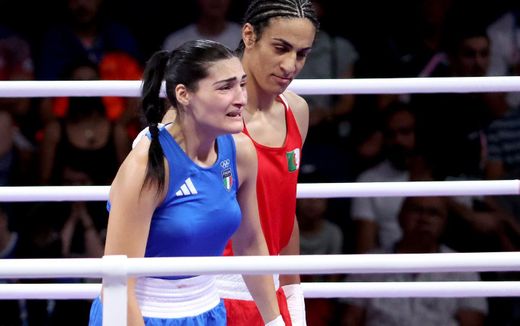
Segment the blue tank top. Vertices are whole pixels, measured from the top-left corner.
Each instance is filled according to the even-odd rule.
[[[218,256],[222,255],[226,243],[238,227],[241,221],[241,211],[236,196],[238,185],[238,180],[236,168],[236,150],[234,141],[231,135],[216,137],[218,157],[212,167],[202,167],[194,163],[186,154],[166,129],[162,128],[159,134],[159,139],[169,166],[170,176],[168,187],[168,192],[163,202],[155,211],[152,218],[146,250],[145,257],[198,256]]]
[[[168,163],[170,176],[168,183],[168,191],[163,202],[154,212],[152,217],[148,239],[146,246],[145,257],[213,256],[218,256],[222,255],[225,245],[241,223],[242,214],[236,196],[238,185],[238,176],[236,168],[236,150],[234,141],[231,135],[220,136],[216,138],[218,155],[216,162],[210,167],[202,167],[194,163],[177,143],[165,127],[161,127],[159,134],[159,139]],[[106,206],[110,210],[110,201]]]

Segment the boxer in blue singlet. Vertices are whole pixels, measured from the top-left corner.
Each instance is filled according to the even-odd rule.
[[[137,257],[220,256],[229,239],[233,239],[235,254],[269,255],[259,222],[256,194],[257,161],[255,149],[247,136],[238,133],[242,130],[242,111],[246,102],[245,85],[246,77],[239,60],[231,51],[219,43],[208,41],[192,41],[171,52],[161,50],[152,56],[145,69],[142,99],[143,112],[148,122],[149,132],[136,146],[122,164],[111,187],[109,203],[110,213],[107,232],[105,255],[123,255]],[[215,287],[213,276],[169,276],[128,279],[128,325],[164,325],[173,326],[226,325],[226,311]],[[244,275],[244,279],[254,297],[266,325],[284,325],[278,309],[272,276]],[[165,79],[167,97],[178,112],[174,123],[159,128],[158,124],[164,114],[164,104],[159,96],[160,86]],[[101,297],[92,303],[89,325],[102,325],[102,308]]]

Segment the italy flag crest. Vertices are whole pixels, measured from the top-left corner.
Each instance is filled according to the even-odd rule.
[[[224,186],[227,191],[230,191],[233,185],[233,179],[232,175],[231,170],[230,168],[227,168],[222,171],[222,176],[223,184]]]

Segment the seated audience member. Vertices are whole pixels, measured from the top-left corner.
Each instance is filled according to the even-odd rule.
[[[241,38],[241,26],[235,22],[229,21],[227,17],[233,0],[196,0],[197,12],[198,16],[195,22],[173,32],[166,37],[161,48],[171,51],[187,41],[201,39],[207,39],[219,42],[231,49],[236,49]]]
[[[415,132],[415,116],[407,104],[400,102],[393,102],[384,111],[382,120],[384,140],[383,161],[377,165],[365,171],[359,175],[356,182],[402,182],[406,181],[431,179],[428,168],[417,151]],[[363,253],[376,248],[389,248],[400,238],[401,234],[397,218],[403,197],[385,197],[381,198],[371,197],[352,198],[351,215],[354,222],[356,243],[355,248],[356,253]]]
[[[342,325],[346,326],[359,325],[371,326],[378,325],[399,326],[406,325],[440,325],[483,326],[487,312],[487,304],[485,298],[465,298],[350,298],[341,300],[345,305],[343,312]],[[404,200],[399,216],[399,223],[402,230],[402,236],[392,249],[372,251],[372,253],[395,253],[399,254],[438,253],[449,253],[454,251],[442,244],[442,238],[448,215],[448,210],[445,198],[437,197],[409,197]],[[467,273],[414,273],[376,274],[353,274],[348,276],[346,281],[406,282],[480,281],[478,273],[469,272]]]
[[[125,65],[128,72],[135,71],[134,66],[138,66],[137,71],[141,71],[141,52],[136,39],[128,27],[111,19],[106,7],[105,0],[64,0],[66,6],[63,17],[44,31],[38,49],[35,62],[37,80],[56,80],[63,79],[71,65],[81,61],[91,61],[100,68],[108,61],[118,64]],[[40,109],[41,119],[45,124],[54,120],[52,101],[48,97],[41,100]],[[120,103],[111,103],[115,112],[120,114]],[[117,56],[119,60],[111,60],[105,56]],[[140,78],[139,74],[132,74],[132,79]],[[119,79],[126,79],[124,75],[118,74]],[[116,102],[127,102],[119,97]],[[98,79],[105,79],[103,73]]]
[[[0,25],[0,80],[12,81],[34,80],[33,48],[29,42],[15,31],[4,26]],[[35,145],[35,135],[39,127],[38,112],[31,106],[38,101],[30,98],[19,97],[13,98],[2,97],[0,100],[0,109],[6,110],[11,113],[14,123],[17,127],[18,131],[15,139],[19,146],[29,149]]]
[[[123,52],[140,61],[140,53],[136,39],[127,27],[110,19],[104,9],[104,0],[66,0],[66,15],[62,21],[58,22],[45,31],[37,60],[37,78],[41,80],[56,80],[63,76],[66,69],[72,64],[81,60],[89,60],[99,65],[105,54],[113,52]]]
[[[18,248],[19,244],[18,237],[18,233],[11,230],[9,223],[9,217],[6,209],[4,205],[0,205],[0,260],[5,259],[11,259],[18,258]],[[19,300],[0,300],[0,311],[2,311],[1,322],[2,325],[21,325],[22,321],[21,317],[20,304]],[[4,279],[0,279],[0,284],[13,283],[16,281]]]
[[[300,255],[316,255],[341,254],[343,245],[343,234],[341,229],[338,225],[331,221],[334,217],[331,218],[332,211],[329,206],[329,198],[301,198],[297,200],[296,209],[300,234]],[[312,326],[328,325],[333,322],[336,304],[336,299],[318,298],[306,298],[305,301],[307,324]],[[301,275],[302,282],[329,282],[338,281],[341,276],[332,274],[324,275]],[[320,179],[319,173],[315,172],[300,174],[299,182],[318,182]]]
[[[0,108],[0,186],[10,186],[33,185],[35,181],[34,166],[34,150],[32,147],[24,146],[25,142],[20,142],[18,137],[23,137],[15,123],[11,110],[4,109]]]
[[[120,164],[130,149],[130,141],[127,133],[121,124],[109,120],[106,114],[106,107],[100,97],[72,97],[66,100],[62,119],[49,123],[45,128],[42,142],[40,180],[42,184],[57,183],[60,178],[63,166],[71,166],[78,170],[87,172],[93,179],[94,185],[105,185],[110,184]],[[99,78],[95,64],[85,61],[72,66],[70,75],[73,80],[90,80]]]
[[[492,76],[520,76],[520,5],[518,1],[509,1],[508,9],[487,27],[487,33],[491,41],[490,58],[490,62],[488,74]],[[512,92],[507,94],[507,98],[508,104],[512,107],[520,107],[520,92]]]
[[[416,110],[418,137],[428,160],[436,168],[433,172],[436,179],[442,180],[450,178],[482,179],[482,169],[484,154],[484,130],[492,121],[506,112],[508,107],[503,93],[452,93],[416,94],[411,97],[411,105]],[[440,67],[435,73],[434,77],[481,77],[485,76],[489,66],[490,41],[483,27],[476,23],[469,24],[453,29],[446,42],[448,63]]]
[[[485,178],[489,180],[508,179],[516,179],[520,178],[520,149],[518,145],[520,142],[520,134],[518,131],[520,127],[520,106],[516,107],[512,107],[501,117],[495,120],[485,129],[486,149],[487,149],[484,164],[484,172]],[[516,221],[520,223],[520,201],[517,196],[495,196],[494,199],[500,207],[512,216],[516,217]]]
[[[311,52],[307,55],[305,64],[296,78],[301,79],[341,79],[354,77],[355,65],[359,58],[358,52],[352,43],[346,38],[333,34],[323,26],[318,33]],[[316,134],[310,133],[306,142],[315,140],[328,141],[337,141],[341,138],[347,138],[350,132],[349,117],[353,107],[355,96],[351,94],[343,94],[339,95],[303,95],[309,104],[310,118],[309,123],[311,130],[315,130]],[[312,0],[313,5],[320,22],[327,18],[327,12],[331,4],[324,0]],[[333,139],[325,139],[327,135]]]

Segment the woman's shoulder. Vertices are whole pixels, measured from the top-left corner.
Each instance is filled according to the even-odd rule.
[[[248,160],[252,159],[256,160],[256,150],[252,141],[245,133],[239,132],[241,133],[232,134],[233,140],[234,140],[237,154],[237,160]]]
[[[285,99],[286,102],[292,111],[296,112],[301,111],[307,111],[308,113],[308,104],[306,100],[301,96],[292,91],[288,90],[287,90],[280,96]]]
[[[287,90],[282,94],[285,97],[286,101],[296,120],[303,140],[305,140],[307,133],[309,121],[309,109],[308,104],[304,98],[297,94],[291,91]]]
[[[250,150],[254,150],[254,146],[252,141],[249,136],[248,136],[242,132],[238,133],[232,134],[232,137],[235,143],[237,150],[242,150],[246,151]]]

